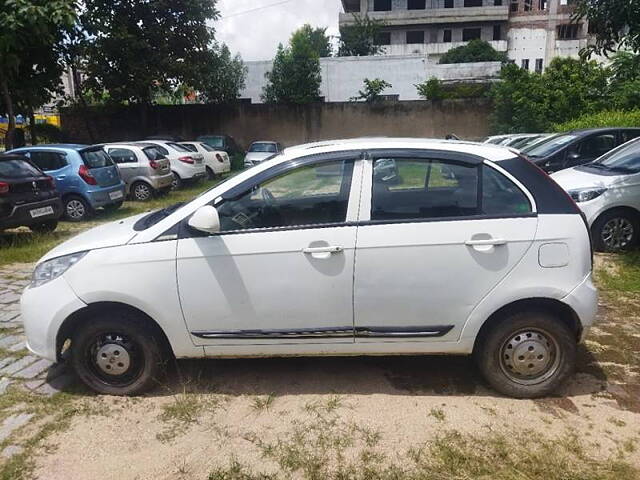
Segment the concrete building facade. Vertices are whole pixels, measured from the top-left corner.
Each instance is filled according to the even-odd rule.
[[[581,48],[587,45],[588,33],[585,23],[571,23],[573,7],[564,0],[342,0],[345,13],[340,14],[339,24],[341,28],[354,24],[357,16],[367,15],[371,18],[383,21],[385,25],[378,40],[384,47],[384,54],[391,55],[422,54],[434,61],[449,50],[477,38],[489,42],[496,50],[507,53],[510,59],[522,67],[532,71],[542,71],[555,56],[577,57]]]

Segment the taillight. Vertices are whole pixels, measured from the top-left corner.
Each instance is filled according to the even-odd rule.
[[[9,184],[4,182],[0,182],[0,195],[6,194],[9,193]]]
[[[216,154],[216,156],[217,160],[221,163],[224,163],[224,159],[223,158],[220,154]]]
[[[53,178],[54,177],[47,176],[46,179],[46,181],[48,185],[51,189],[54,189],[55,187],[55,182]]]
[[[194,164],[195,162],[193,158],[188,156],[184,156],[186,157],[182,157],[178,158],[178,160],[184,163],[190,164]]]
[[[155,170],[159,169],[160,167],[160,165],[154,160],[150,160],[149,163],[150,167]]]
[[[79,175],[87,184],[92,185],[97,185],[97,181],[90,171],[87,167],[86,165],[81,165],[78,172]]]

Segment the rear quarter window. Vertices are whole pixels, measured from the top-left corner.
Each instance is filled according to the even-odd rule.
[[[483,197],[482,201],[483,213],[487,215],[507,215],[526,214],[532,212],[532,207],[528,198],[522,190],[512,181],[494,168],[484,165],[483,168]]]

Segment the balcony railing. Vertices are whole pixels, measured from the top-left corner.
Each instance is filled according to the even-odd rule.
[[[509,5],[503,5],[501,6],[467,7],[449,8],[443,8],[419,10],[396,10],[381,12],[367,12],[370,18],[384,21],[389,26],[417,25],[447,23],[475,22],[492,21],[506,21],[509,17]],[[339,17],[340,26],[350,25],[355,23],[355,14],[351,13],[341,13]]]

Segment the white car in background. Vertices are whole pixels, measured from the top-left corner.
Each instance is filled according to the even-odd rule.
[[[205,178],[206,172],[203,155],[199,153],[195,153],[191,151],[177,142],[158,140],[145,140],[138,143],[154,145],[161,154],[169,159],[173,176],[172,188],[177,189],[181,188],[185,182],[197,181]]]
[[[274,141],[259,141],[252,143],[247,152],[244,161],[244,166],[247,168],[258,164],[270,157],[284,150],[281,144]]]
[[[208,179],[213,179],[217,176],[231,171],[231,164],[229,156],[225,151],[217,150],[205,143],[194,141],[192,142],[180,142],[180,144],[192,152],[202,154],[204,159],[205,166]]]
[[[595,248],[602,251],[621,251],[637,245],[640,237],[640,138],[636,138],[605,154],[593,162],[560,171],[552,174],[552,178],[569,193],[584,213],[591,228]]]
[[[551,179],[528,161],[503,147],[444,141],[382,138],[327,142],[294,148],[224,181],[189,202],[96,227],[56,247],[39,261],[20,303],[29,350],[55,362],[67,357],[81,379],[94,390],[108,394],[136,394],[157,385],[167,358],[422,354],[473,355],[486,379],[499,392],[519,398],[549,395],[569,379],[575,364],[577,346],[595,319],[598,294],[592,282],[591,249],[587,227],[577,206]],[[318,175],[324,169],[336,174]]]

